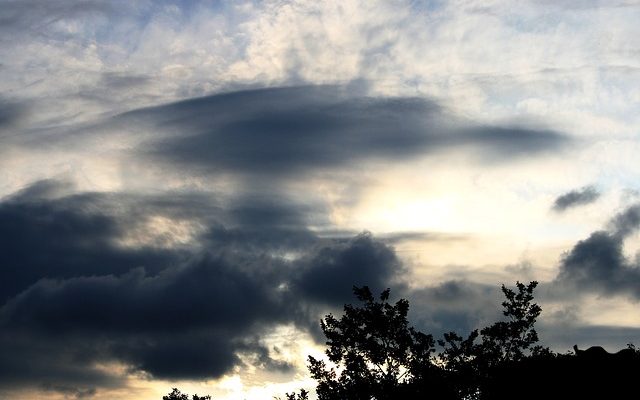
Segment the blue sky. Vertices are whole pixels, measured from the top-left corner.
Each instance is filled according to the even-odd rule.
[[[560,351],[597,344],[615,350],[640,339],[639,207],[640,89],[640,4],[636,1],[470,1],[210,1],[0,1],[0,254],[0,372],[0,398],[158,398],[173,386],[227,400],[268,398],[301,387],[312,387],[304,365],[305,356],[323,351],[316,321],[351,300],[350,286],[365,284],[410,299],[412,321],[426,332],[465,331],[498,318],[501,284],[539,280],[538,300],[544,309],[539,324],[542,342]]]

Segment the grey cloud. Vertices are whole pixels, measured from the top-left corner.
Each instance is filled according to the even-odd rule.
[[[402,282],[398,281],[397,277],[402,276],[405,271],[392,248],[378,241],[374,240],[370,234],[364,233],[352,239],[332,243],[332,246],[323,246],[310,257],[301,260],[294,279],[295,289],[301,294],[337,306],[351,302],[352,298],[352,286],[370,286],[374,292],[379,292],[392,285],[398,289],[402,289]]]
[[[594,232],[586,239],[579,241],[562,259],[559,273],[553,284],[560,286],[569,285],[581,290],[611,294],[625,294],[640,299],[640,266],[637,261],[629,260],[623,253],[625,239],[640,227],[640,206],[635,205],[615,216],[608,225],[610,229]]]
[[[216,246],[243,251],[299,251],[315,246],[320,240],[316,234],[306,229],[300,228],[285,228],[245,227],[241,228],[235,227],[227,227],[221,224],[217,224],[210,227],[202,239],[211,246]]]
[[[325,207],[311,202],[303,203],[294,202],[280,195],[265,193],[254,193],[235,196],[229,200],[224,213],[218,216],[216,221],[210,224],[202,239],[210,246],[221,246],[226,248],[247,251],[298,251],[311,248],[322,241],[319,235],[329,223]],[[310,231],[309,226],[320,227],[319,231]],[[350,232],[349,237],[355,236],[358,232]],[[323,238],[334,238],[333,234]]]
[[[640,343],[640,328],[634,327],[609,326],[605,325],[591,325],[578,323],[568,324],[547,324],[543,319],[538,325],[538,329],[540,337],[544,338],[546,343],[552,344],[555,350],[561,352],[567,352],[575,343],[582,349],[592,346],[602,346],[607,350],[611,352],[615,352],[624,348],[630,343],[636,344]]]
[[[60,393],[68,397],[69,396],[76,399],[81,399],[90,398],[96,395],[97,391],[95,388],[82,388],[70,386],[60,385],[47,384],[43,384],[42,387],[45,391],[49,391],[53,392]]]
[[[151,271],[157,271],[178,260],[181,254],[157,248],[126,248],[117,244],[117,239],[122,237],[126,228],[131,227],[100,209],[101,196],[96,194],[75,195],[56,199],[37,198],[57,189],[49,183],[41,182],[0,203],[0,235],[2,242],[0,256],[0,280],[4,283],[0,289],[0,304],[42,278],[61,279],[73,277],[124,273],[134,268],[145,266]],[[23,196],[34,195],[28,200]]]
[[[103,74],[101,80],[101,84],[107,88],[113,88],[118,89],[131,88],[139,86],[148,84],[151,80],[150,76],[140,75],[125,74],[119,73],[110,72]]]
[[[7,135],[3,132],[8,132],[10,128],[14,127],[21,119],[25,115],[27,111],[27,106],[23,103],[15,102],[4,100],[0,97],[0,137]]]
[[[623,282],[620,281],[620,273],[626,270],[625,265],[625,260],[622,250],[623,243],[617,238],[609,233],[604,231],[600,231],[591,234],[587,239],[579,241],[564,258],[562,262],[560,278],[579,282],[583,285],[598,287],[603,284],[614,287]]]
[[[4,325],[0,334],[0,393],[5,389],[28,388],[42,388],[49,390],[55,387],[76,388],[82,390],[89,390],[97,388],[109,388],[120,387],[126,384],[124,377],[98,368],[91,362],[101,356],[102,351],[95,341],[89,340],[82,340],[74,341],[73,337],[59,337],[40,334],[37,332],[13,329]],[[102,361],[109,361],[109,358],[103,358]]]
[[[95,367],[96,363],[121,362],[134,371],[145,371],[154,377],[198,379],[219,377],[241,363],[240,354],[248,354],[258,366],[290,371],[292,367],[259,342],[261,332],[274,325],[293,323],[303,329],[311,329],[325,309],[351,300],[351,286],[355,283],[381,287],[389,287],[401,271],[392,249],[366,233],[351,239],[334,240],[319,238],[309,231],[295,209],[288,211],[268,202],[238,202],[234,208],[205,207],[204,211],[192,211],[194,204],[206,205],[205,200],[196,196],[171,197],[93,193],[69,195],[54,181],[39,182],[0,202],[0,271],[4,288],[0,311],[0,387],[44,385],[80,394],[98,388],[123,384],[124,377],[112,375]],[[209,225],[221,220],[231,225],[234,232],[257,243],[273,227],[271,245],[244,246],[211,238],[211,230],[186,249],[137,246],[127,248],[117,245],[117,240],[146,216],[138,210],[165,215],[168,219],[188,217]],[[251,229],[253,219],[260,219],[258,232]],[[285,256],[293,249],[299,254],[294,260]],[[299,245],[293,236],[306,234]]]
[[[488,155],[492,161],[502,161],[558,148],[570,140],[559,132],[530,129],[525,127],[475,126],[452,117],[435,102],[422,98],[367,97],[347,92],[349,87],[321,86],[301,86],[241,91],[192,99],[157,107],[136,110],[117,117],[112,123],[123,123],[157,131],[162,138],[151,140],[149,154],[159,159],[210,172],[219,170],[262,175],[296,176],[307,171],[320,168],[335,168],[368,160],[396,161],[454,148],[470,147],[480,154]]]
[[[32,203],[39,200],[43,200],[59,198],[72,193],[73,186],[70,182],[66,181],[50,179],[44,179],[32,183],[12,194],[4,201],[10,203],[17,202]]]
[[[294,371],[295,367],[292,363],[282,360],[278,360],[273,357],[273,355],[280,354],[280,349],[276,346],[274,346],[270,349],[265,346],[261,341],[259,337],[257,337],[252,340],[248,340],[241,352],[249,352],[249,360],[254,366],[271,371],[277,371],[283,373],[289,373]]]
[[[495,285],[488,285],[462,280],[450,280],[434,286],[412,290],[406,294],[411,304],[410,316],[421,330],[432,333],[437,336],[450,331],[455,331],[463,335],[468,334],[471,330],[488,325],[500,317],[500,303],[502,299],[499,287]]]
[[[393,296],[408,298],[411,303],[411,317],[418,329],[438,335],[451,329],[463,334],[499,319],[501,295],[498,287],[461,280],[445,282],[432,287],[413,289],[406,284],[406,272],[391,246],[367,233],[348,238],[321,238],[306,227],[307,208],[250,196],[225,208],[211,198],[185,194],[160,196],[91,193],[66,195],[65,186],[44,180],[0,202],[2,235],[0,271],[8,291],[0,308],[0,387],[43,385],[70,395],[87,395],[102,388],[123,385],[125,377],[110,374],[93,366],[97,363],[122,362],[133,371],[143,371],[159,379],[209,379],[219,377],[248,360],[258,367],[291,372],[293,367],[279,358],[278,352],[262,343],[260,333],[279,324],[294,324],[320,340],[317,323],[321,315],[353,301],[352,285],[367,285],[377,292],[391,286]],[[599,282],[587,289],[623,290],[619,281],[633,278],[630,265],[621,255],[619,231],[628,233],[636,215],[628,210],[610,221],[614,233],[601,231],[577,246],[564,260],[562,282]],[[113,245],[114,240],[143,217],[145,208],[148,213],[162,213],[168,218],[192,218],[210,226],[188,250],[135,248],[126,250]],[[615,274],[600,265],[618,265]],[[18,271],[29,279],[18,280],[11,278]],[[129,209],[119,214],[112,210]]]
[[[456,234],[443,232],[431,231],[395,231],[382,234],[377,234],[376,237],[390,245],[396,245],[407,242],[419,241],[420,242],[450,242],[465,241],[471,238],[471,234],[460,233]]]
[[[260,330],[260,323],[272,324],[287,318],[286,310],[275,295],[273,282],[263,281],[264,274],[252,274],[239,268],[225,259],[206,258],[187,266],[168,270],[156,277],[146,276],[142,270],[137,270],[120,277],[108,276],[73,278],[60,281],[42,280],[5,304],[0,315],[0,324],[5,332],[15,334],[5,344],[10,347],[20,331],[51,345],[46,352],[55,354],[69,346],[91,347],[100,350],[87,352],[86,360],[76,360],[76,364],[91,365],[94,361],[121,360],[136,370],[142,370],[161,378],[216,378],[227,372],[239,362],[235,352],[243,348],[243,337]],[[70,342],[57,344],[47,338],[68,337]],[[32,354],[36,363],[42,358]]]
[[[370,238],[359,238],[336,249],[326,246],[315,254],[310,254],[303,268],[306,272],[287,285],[291,290],[280,290],[281,284],[287,282],[296,266],[281,260],[258,255],[210,255],[184,266],[165,270],[156,276],[147,276],[141,268],[118,277],[112,275],[39,281],[6,303],[0,313],[0,327],[9,335],[6,346],[11,346],[20,332],[34,335],[46,343],[48,337],[67,337],[75,343],[102,350],[88,354],[86,363],[108,359],[120,360],[160,378],[213,378],[221,376],[239,363],[237,353],[253,349],[262,364],[281,365],[276,360],[269,361],[264,349],[248,346],[247,340],[270,325],[293,322],[304,328],[319,316],[307,314],[307,307],[350,297],[351,284],[347,279],[386,286],[382,279],[392,277],[393,266],[385,266],[383,259],[373,268],[367,264],[376,254],[366,256],[366,252],[379,246]],[[320,276],[326,269],[333,280],[326,285],[309,281]],[[331,253],[335,262],[326,265],[327,253]],[[47,353],[54,353],[58,350],[52,347]]]
[[[554,202],[552,209],[557,212],[563,212],[570,208],[588,204],[595,202],[600,196],[599,190],[592,186],[587,186],[580,189],[570,191],[557,197]]]
[[[635,205],[628,208],[623,212],[614,217],[609,224],[609,229],[618,237],[624,238],[632,234],[640,228],[640,205]]]

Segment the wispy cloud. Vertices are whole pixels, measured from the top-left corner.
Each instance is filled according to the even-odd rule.
[[[600,197],[600,193],[594,186],[587,186],[580,189],[570,191],[557,197],[553,204],[552,209],[557,212],[563,212],[570,208],[588,204],[595,202]]]

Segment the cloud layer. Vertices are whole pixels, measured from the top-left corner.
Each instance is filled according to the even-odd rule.
[[[270,351],[254,339],[270,327],[293,323],[304,329],[314,329],[320,311],[338,307],[350,300],[352,285],[370,285],[378,290],[392,285],[404,271],[391,248],[367,234],[340,240],[320,239],[300,224],[282,234],[278,226],[288,218],[254,204],[249,216],[268,215],[259,226],[274,228],[271,242],[260,239],[266,232],[235,225],[233,232],[243,238],[243,246],[232,240],[214,240],[216,232],[229,232],[219,222],[202,234],[200,245],[187,248],[159,248],[152,243],[132,248],[119,240],[137,224],[127,208],[156,203],[147,213],[162,213],[169,218],[190,214],[187,208],[182,214],[152,198],[128,200],[122,195],[79,194],[56,197],[62,189],[52,181],[38,183],[0,203],[0,219],[3,228],[2,259],[3,296],[0,311],[0,370],[4,371],[0,385],[49,385],[90,390],[95,386],[116,385],[123,376],[111,375],[96,366],[111,362],[123,363],[133,371],[142,371],[155,378],[211,379],[219,377],[241,364],[240,354],[255,355],[263,367],[287,369],[289,364],[270,358]],[[299,253],[293,260],[284,256],[290,250]],[[244,209],[232,212],[242,222]],[[299,234],[303,239],[291,241],[291,237]]]
[[[517,8],[509,1],[206,1],[0,0],[0,329],[0,397],[33,396],[11,388],[35,390],[44,396],[120,398],[107,391],[136,383],[153,386],[157,379],[208,379],[253,368],[290,373],[297,369],[263,337],[286,324],[309,334],[321,343],[317,318],[353,300],[350,286],[366,284],[412,301],[412,317],[420,328],[433,333],[454,329],[461,333],[499,318],[499,284],[543,276],[540,293],[554,317],[541,321],[554,343],[562,343],[569,326],[580,338],[635,338],[638,320],[622,314],[581,319],[593,297],[622,308],[640,299],[636,235],[640,218],[637,204],[640,71],[639,57],[640,9],[636,1],[522,1]],[[607,222],[612,209],[627,209]]]
[[[480,126],[465,122],[450,115],[435,102],[421,98],[391,97],[369,97],[355,94],[350,86],[302,86],[240,91],[187,100],[162,106],[132,111],[116,118],[128,126],[139,124],[168,137],[150,142],[151,155],[181,164],[213,172],[230,171],[255,174],[296,175],[315,169],[339,168],[364,161],[379,160],[393,162],[453,149],[463,148],[498,161],[558,149],[570,141],[566,135],[554,131],[502,126]]]

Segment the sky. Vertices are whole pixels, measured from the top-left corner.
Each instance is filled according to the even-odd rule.
[[[600,344],[611,352],[640,342],[640,65],[640,2],[635,0],[409,1],[185,1],[0,0],[0,399],[159,399],[173,387],[221,400],[264,399],[314,385],[304,366],[307,355],[321,356],[324,344],[319,319],[353,301],[352,285],[391,290],[392,299],[409,299],[411,324],[435,336],[453,330],[463,334],[500,318],[501,286],[537,280],[536,301],[544,308],[537,325],[542,343],[559,352]]]

